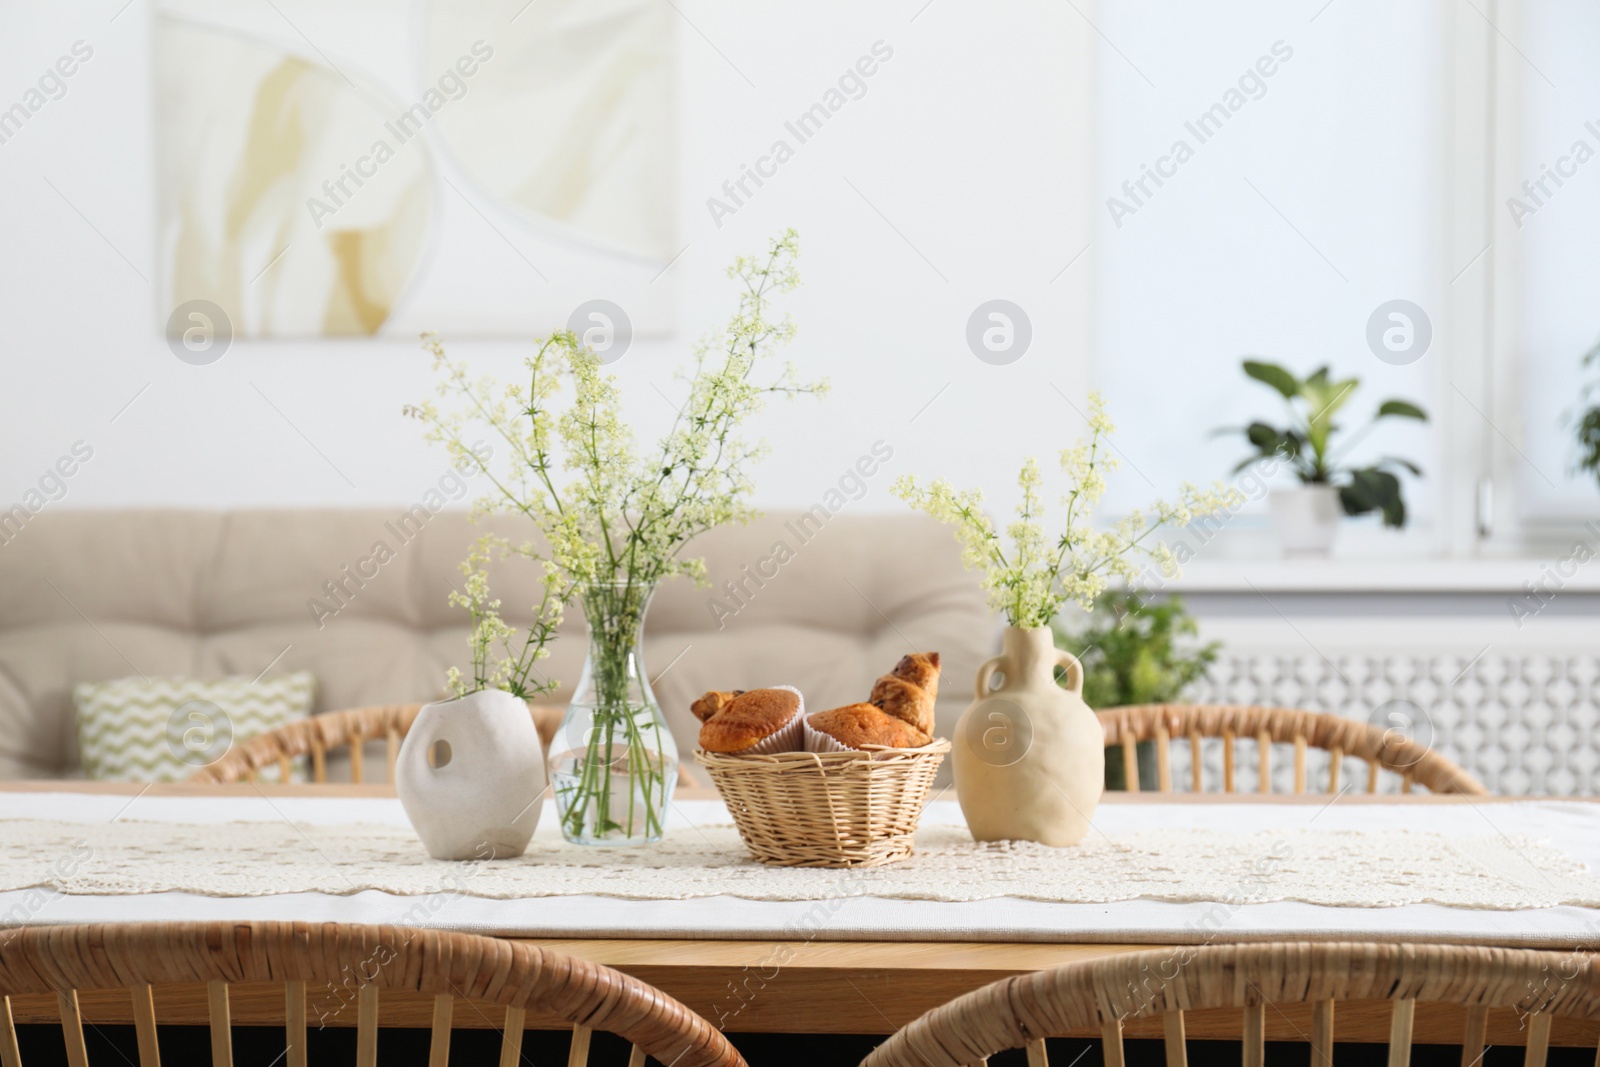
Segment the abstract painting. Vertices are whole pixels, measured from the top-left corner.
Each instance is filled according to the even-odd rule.
[[[225,311],[237,338],[400,337],[428,328],[459,336],[524,337],[562,327],[575,307],[599,298],[626,308],[635,336],[671,333],[674,293],[660,273],[674,257],[674,25],[667,0],[355,0],[331,6],[303,0],[162,0],[155,27],[161,316],[190,300],[208,300]]]

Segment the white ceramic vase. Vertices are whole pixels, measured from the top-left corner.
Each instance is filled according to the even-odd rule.
[[[1330,554],[1344,513],[1335,487],[1323,485],[1302,485],[1291,489],[1274,489],[1267,495],[1271,522],[1286,557],[1325,557]]]
[[[431,857],[447,860],[469,860],[512,857],[522,854],[530,841],[542,810],[547,781],[544,750],[526,702],[500,690],[484,690],[456,699],[428,704],[421,709],[398,754],[394,784],[405,811]]]

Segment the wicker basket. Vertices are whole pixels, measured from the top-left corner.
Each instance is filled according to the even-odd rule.
[[[792,752],[753,756],[726,755],[699,751],[696,757],[718,787],[748,848],[758,861],[774,865],[846,868],[875,866],[902,859],[912,852],[914,834],[934,777],[950,747],[948,741],[938,740],[917,750],[875,747],[860,751],[825,753]]]

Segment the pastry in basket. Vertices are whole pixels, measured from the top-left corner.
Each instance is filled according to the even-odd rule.
[[[900,748],[917,748],[931,743],[934,726],[934,708],[940,664],[939,653],[914,653],[903,657],[891,672],[877,679],[868,703],[855,704],[814,714],[805,720],[805,749],[814,752],[845,751],[870,745]]]
[[[938,652],[926,653],[913,653],[902,658],[891,672],[877,679],[867,702],[930,736],[934,730],[934,715],[940,669],[940,657]]]
[[[930,743],[932,737],[899,719],[887,714],[873,704],[865,703],[846,706],[814,714],[807,719],[807,751],[837,751],[843,749],[860,749],[868,745],[907,748],[921,747]]]
[[[800,692],[792,686],[730,692],[708,692],[691,705],[691,710],[702,722],[699,738],[701,748],[708,752],[724,754],[765,754],[800,750],[802,741],[804,706]]]
[[[717,691],[709,691],[691,704],[691,711],[700,722],[705,722],[718,712],[729,706],[733,701],[745,691],[740,690],[731,692]]]

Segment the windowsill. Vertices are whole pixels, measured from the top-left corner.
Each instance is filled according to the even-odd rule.
[[[1440,552],[1438,531],[1426,522],[1414,523],[1402,531],[1385,530],[1369,518],[1342,523],[1330,558],[1286,558],[1265,516],[1243,515],[1203,543],[1192,528],[1168,543],[1187,542],[1190,551],[1179,554],[1181,577],[1168,584],[1174,593],[1216,594],[1267,593],[1377,595],[1436,594],[1524,594],[1530,583],[1545,592],[1600,593],[1600,544],[1588,530],[1516,543],[1483,544],[1474,556],[1450,556]],[[1592,557],[1586,564],[1577,558],[1585,552]]]
[[[1286,559],[1193,561],[1182,568],[1182,576],[1170,586],[1177,593],[1281,592],[1370,594],[1379,593],[1522,593],[1529,582],[1565,592],[1600,592],[1600,558],[1586,565],[1566,563],[1567,575],[1557,571],[1558,557],[1537,558],[1451,559]]]

